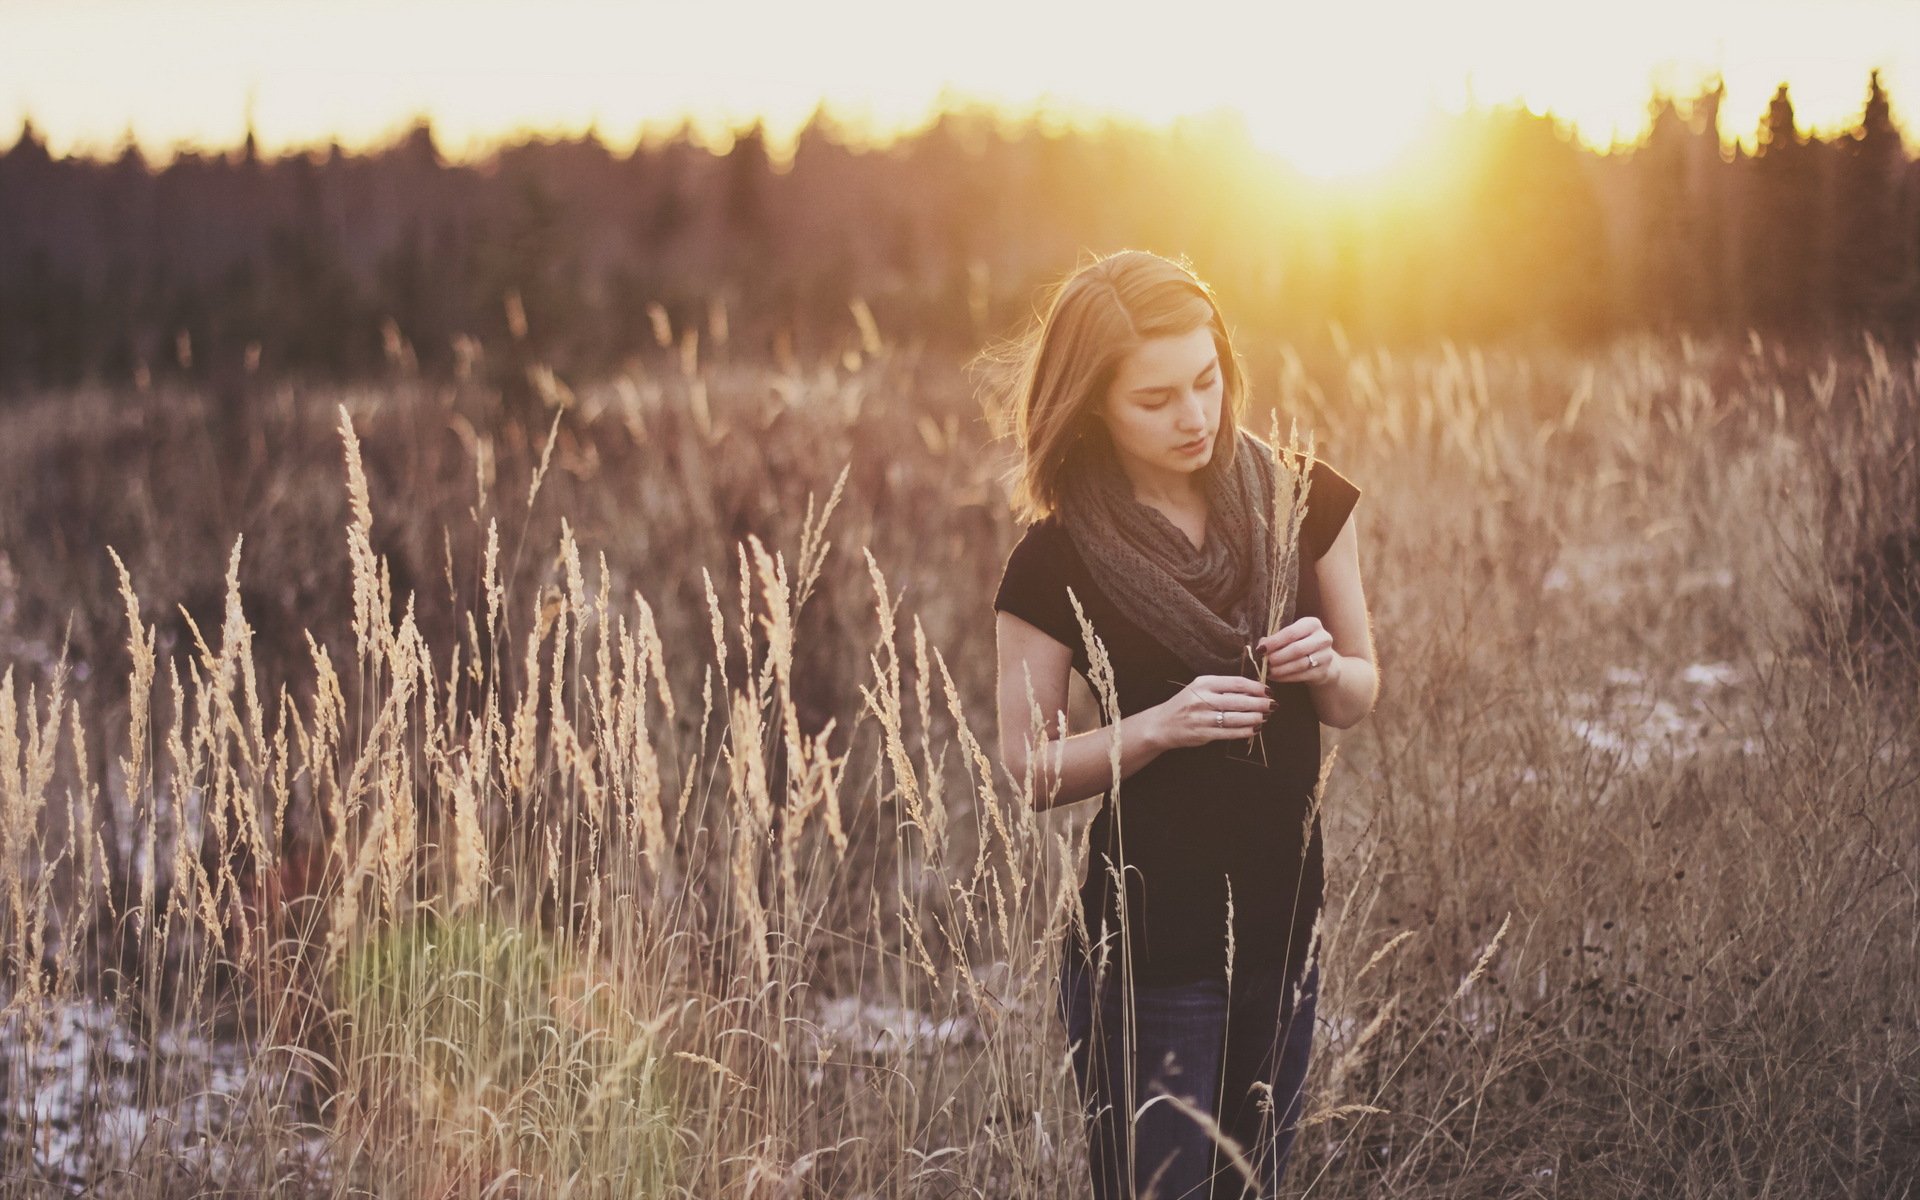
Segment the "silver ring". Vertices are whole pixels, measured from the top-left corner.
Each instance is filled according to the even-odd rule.
[[[1215,710],[1216,722],[1217,727],[1224,727],[1224,713],[1219,710]]]
[[[1310,654],[1308,661],[1310,667],[1317,667],[1317,652],[1314,654]]]

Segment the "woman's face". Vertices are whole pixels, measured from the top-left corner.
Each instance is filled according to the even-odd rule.
[[[1211,329],[1204,324],[1185,334],[1148,338],[1123,359],[1100,412],[1122,462],[1130,464],[1137,474],[1165,477],[1169,473],[1190,474],[1210,460],[1215,446],[1223,407],[1223,375]]]

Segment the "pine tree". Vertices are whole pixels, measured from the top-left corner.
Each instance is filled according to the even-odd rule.
[[[1746,240],[1743,256],[1749,315],[1753,324],[1774,329],[1803,328],[1815,314],[1810,293],[1814,280],[1811,253],[1816,202],[1814,164],[1806,137],[1800,132],[1788,85],[1780,83],[1756,132],[1756,149],[1745,180]]]
[[[1888,97],[1877,70],[1871,72],[1859,124],[1838,140],[1841,157],[1836,235],[1836,266],[1841,284],[1836,300],[1839,313],[1851,323],[1881,324],[1893,316],[1911,282],[1908,268],[1911,256],[1909,232],[1899,223],[1906,159],[1901,136],[1893,124]]]

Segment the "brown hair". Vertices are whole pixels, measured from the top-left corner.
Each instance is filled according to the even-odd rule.
[[[1123,358],[1147,338],[1183,335],[1204,324],[1211,328],[1224,382],[1222,431],[1207,469],[1224,470],[1232,465],[1240,419],[1246,401],[1243,371],[1212,290],[1184,264],[1146,251],[1125,250],[1087,262],[1050,290],[1044,317],[1012,343],[983,352],[982,357],[1002,368],[1004,404],[998,414],[1003,433],[1011,432],[1021,453],[1012,491],[1013,510],[1024,525],[1054,512],[1077,441],[1105,433],[1091,412],[1103,403]]]

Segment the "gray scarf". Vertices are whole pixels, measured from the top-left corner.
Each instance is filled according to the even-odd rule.
[[[1097,426],[1076,447],[1076,457],[1063,474],[1060,519],[1099,586],[1129,619],[1160,642],[1197,673],[1248,675],[1247,649],[1272,630],[1262,629],[1273,557],[1269,529],[1273,490],[1272,452],[1264,442],[1240,428],[1234,464],[1226,471],[1216,470],[1213,460],[1200,470],[1209,512],[1204,546],[1197,551],[1187,536],[1156,508],[1137,500],[1105,430]]]

